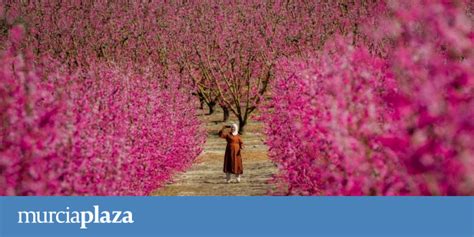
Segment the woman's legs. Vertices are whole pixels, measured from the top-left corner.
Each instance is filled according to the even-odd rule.
[[[229,183],[230,183],[231,179],[231,173],[226,173],[226,182]]]
[[[241,179],[241,175],[240,174],[236,174],[236,178],[238,183],[240,183]]]

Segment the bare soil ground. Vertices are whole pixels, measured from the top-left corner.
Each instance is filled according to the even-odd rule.
[[[242,137],[244,144],[244,149],[242,152],[244,171],[241,182],[237,183],[233,175],[233,182],[228,185],[225,181],[225,175],[222,170],[226,141],[218,137],[218,132],[224,124],[229,123],[222,123],[222,111],[218,110],[212,115],[206,115],[207,111],[201,110],[199,116],[205,125],[208,135],[204,150],[189,170],[174,177],[174,181],[152,193],[152,195],[161,196],[250,196],[267,195],[268,191],[275,188],[267,182],[277,170],[276,166],[268,159],[267,152],[267,147],[263,144],[264,136],[261,123],[251,120],[245,128],[246,132]],[[229,121],[237,121],[232,115]]]

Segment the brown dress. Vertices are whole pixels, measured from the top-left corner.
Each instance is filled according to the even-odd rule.
[[[226,139],[227,143],[224,160],[223,172],[227,173],[238,174],[243,174],[243,167],[242,163],[241,150],[243,143],[239,135],[232,135],[228,130],[224,128],[219,132],[219,137]]]

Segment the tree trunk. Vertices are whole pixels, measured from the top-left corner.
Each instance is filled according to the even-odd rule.
[[[205,100],[202,94],[202,92],[201,94],[198,90],[198,92],[193,92],[192,95],[197,96],[199,100],[200,104],[199,110],[200,108],[201,110],[205,108],[204,107]]]
[[[200,108],[201,110],[204,109],[204,98],[203,100],[200,96],[199,101],[200,99]]]
[[[214,108],[216,104],[216,102],[212,101],[214,102],[211,102],[207,104],[209,108],[209,112],[208,115],[212,115],[213,114],[215,110]]]
[[[244,134],[245,130],[244,129],[247,123],[247,119],[244,119],[239,117],[239,134]]]
[[[221,104],[221,108],[223,109],[223,122],[227,122],[229,118],[230,115],[228,107],[224,105],[223,107]]]

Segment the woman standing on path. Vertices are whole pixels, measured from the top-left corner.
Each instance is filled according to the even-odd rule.
[[[238,182],[240,182],[240,177],[243,172],[243,167],[242,162],[241,151],[243,148],[243,143],[241,138],[238,132],[238,127],[235,123],[230,126],[224,126],[219,132],[219,137],[226,139],[227,143],[224,160],[223,170],[226,175],[226,182],[230,184],[231,178],[231,174],[235,174]],[[229,133],[228,129],[232,130]]]

